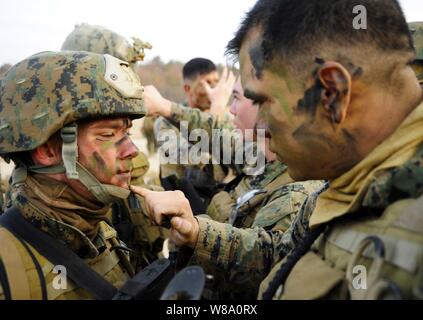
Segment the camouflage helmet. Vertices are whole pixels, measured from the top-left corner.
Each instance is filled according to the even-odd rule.
[[[68,36],[62,46],[61,50],[78,51],[87,51],[102,54],[108,54],[130,63],[135,63],[144,59],[144,49],[151,49],[152,47],[149,43],[144,42],[137,38],[133,38],[133,46],[122,36],[112,31],[100,26],[94,26],[84,23],[75,26],[75,28]]]
[[[418,60],[423,61],[423,22],[412,22],[414,23],[409,23],[410,30],[412,34],[416,51],[416,60]]]
[[[132,118],[142,118],[145,114],[143,102],[143,88],[138,77],[128,63],[111,56],[85,52],[70,52],[44,52],[30,57],[12,67],[0,81],[0,156],[7,157],[16,153],[33,150],[42,145],[54,134],[60,130],[63,142],[62,149],[63,164],[54,168],[42,168],[38,173],[66,172],[69,178],[80,180],[99,200],[107,203],[111,202],[111,197],[105,195],[106,185],[102,185],[77,162],[77,121],[83,119],[116,116],[128,116]]]

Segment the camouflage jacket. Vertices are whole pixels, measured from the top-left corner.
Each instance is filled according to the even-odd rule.
[[[389,298],[400,299],[423,298],[423,222],[422,218],[423,190],[423,144],[414,157],[397,167],[386,169],[384,173],[374,177],[361,201],[361,205],[357,212],[336,219],[328,223],[321,236],[315,241],[313,246],[295,265],[282,285],[276,281],[278,287],[273,299],[360,299],[376,299]],[[288,259],[293,249],[298,248],[309,231],[309,220],[315,208],[318,193],[308,197],[285,236],[282,247],[278,248],[280,258],[260,287],[259,298],[263,298],[282,266]],[[358,275],[365,277],[358,280],[365,281],[366,287],[361,287],[354,277]],[[377,251],[370,250],[373,244]]]
[[[220,299],[255,299],[259,285],[271,268],[278,256],[284,235],[302,204],[309,194],[323,187],[323,183],[318,181],[311,181],[299,183],[292,183],[285,185],[279,189],[264,203],[258,211],[250,228],[246,229],[236,228],[229,224],[215,221],[203,216],[198,218],[200,229],[199,237],[190,263],[202,265],[206,273],[213,275],[214,279],[214,289]]]
[[[179,128],[181,124],[188,137],[194,129],[204,129],[212,143],[212,129],[226,129],[233,130],[232,120],[228,114],[221,120],[206,112],[174,103],[172,106],[171,118],[167,119],[160,117],[155,121],[154,129],[156,140],[159,148],[164,145],[164,139],[166,130],[170,130],[176,133],[178,138],[175,145],[169,145],[168,141],[166,149],[177,150],[183,150],[186,145],[189,151],[193,144],[188,141],[183,137],[178,136],[181,132]],[[181,160],[178,155],[178,164],[167,164],[161,165],[161,177],[165,177],[174,174],[179,178],[184,177],[186,168],[192,165],[186,164],[181,164]],[[212,158],[210,152],[206,156],[208,162],[204,164],[212,169],[214,181],[222,182],[226,176],[230,165],[212,164]],[[200,167],[204,167],[203,163]]]
[[[134,274],[135,268],[127,251],[115,250],[114,246],[126,247],[125,243],[120,240],[116,231],[107,221],[108,206],[97,206],[72,193],[67,192],[62,183],[52,183],[47,192],[42,189],[48,179],[44,178],[38,185],[29,184],[28,179],[23,183],[13,187],[11,193],[11,202],[30,223],[48,234],[54,239],[61,242],[74,252],[115,287],[119,288]],[[0,259],[7,271],[16,267],[13,263],[18,262],[19,270],[23,270],[29,289],[24,299],[41,299],[42,285],[36,273],[33,260],[28,253],[28,247],[40,265],[46,282],[48,299],[92,299],[91,294],[68,279],[66,288],[56,289],[53,284],[54,280],[57,275],[54,270],[55,266],[30,245],[26,248],[22,245],[21,241],[5,229],[0,226],[0,233],[3,249],[13,253],[15,257],[12,264],[0,249]],[[4,298],[4,293],[0,285],[0,299]],[[16,281],[15,276],[12,276],[8,283]],[[68,222],[62,219],[65,215],[69,215]],[[8,274],[17,275],[9,271]],[[23,291],[18,294],[25,295]]]
[[[236,208],[237,200],[247,193],[253,190],[260,190],[264,192],[256,195],[249,201],[247,205],[242,206],[238,211],[238,215],[245,215],[245,219],[242,219],[242,223],[236,225],[242,228],[250,228],[254,220],[256,213],[267,199],[282,186],[283,180],[279,183],[275,181],[279,177],[286,172],[287,166],[278,161],[267,162],[263,173],[258,175],[243,175],[241,181],[235,186],[229,190],[221,191],[213,197],[207,209],[206,214],[215,221],[228,223],[231,212]],[[263,189],[274,181],[277,183],[271,190],[265,190]]]

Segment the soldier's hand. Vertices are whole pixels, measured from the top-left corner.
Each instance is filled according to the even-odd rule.
[[[151,220],[160,226],[165,216],[171,219],[170,239],[178,246],[186,246],[194,248],[198,239],[199,231],[199,226],[197,221],[192,212],[189,202],[181,191],[156,192],[135,186],[131,186],[131,190],[140,196],[144,198],[147,210]]]
[[[205,89],[209,97],[211,104],[210,113],[215,116],[221,117],[224,113],[230,98],[231,97],[236,80],[236,78],[232,71],[225,67],[223,71],[219,81],[215,87],[213,88],[204,80],[201,82]]]
[[[153,86],[144,86],[144,105],[147,110],[147,115],[152,116],[158,115],[165,117],[170,117],[171,113],[171,108],[172,102],[162,97],[159,91]]]

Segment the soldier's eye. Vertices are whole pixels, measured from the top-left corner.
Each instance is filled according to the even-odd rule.
[[[258,106],[259,107],[263,105],[264,101],[256,100],[252,100],[253,105]]]
[[[111,139],[115,136],[113,133],[101,133],[103,134],[99,134],[97,138],[96,139],[96,140],[103,141],[107,141]]]

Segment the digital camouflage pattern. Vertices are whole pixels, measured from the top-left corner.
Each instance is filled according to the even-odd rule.
[[[200,230],[199,237],[190,263],[202,266],[206,273],[214,276],[214,289],[218,294],[219,299],[256,299],[260,283],[269,272],[274,262],[278,260],[280,248],[284,245],[285,234],[306,198],[312,193],[322,188],[323,183],[318,181],[308,181],[310,182],[291,183],[280,188],[270,196],[258,211],[250,228],[244,229],[234,227],[227,223],[220,223],[203,216],[198,218]]]
[[[133,46],[122,36],[112,31],[100,26],[95,26],[84,23],[75,26],[75,28],[68,36],[62,46],[61,50],[82,51],[87,51],[102,54],[109,54],[122,60],[131,63],[135,63],[138,61],[143,61],[145,56],[144,49],[151,49],[152,47],[148,42],[144,42],[137,38],[133,38]]]
[[[128,81],[136,85],[139,91],[136,98],[127,98],[106,82],[105,78],[106,66],[104,55],[85,52],[67,52],[61,53],[45,52],[33,56],[13,66],[6,74],[0,83],[0,155],[32,150],[43,144],[55,133],[68,124],[86,118],[104,117],[120,115],[135,118],[142,118],[145,114],[142,97],[142,88],[140,83],[136,84],[135,81],[139,80],[133,71],[127,66]]]
[[[399,167],[388,169],[382,174],[375,176],[361,202],[361,208],[353,216],[348,215],[330,223],[324,234],[314,244],[314,249],[299,260],[286,281],[284,288],[279,288],[273,299],[317,299],[328,298],[339,299],[354,298],[379,299],[388,297],[398,299],[423,298],[423,222],[421,215],[423,188],[423,145],[415,156]],[[307,199],[288,231],[279,252],[283,260],[279,260],[261,286],[259,295],[260,299],[292,249],[300,244],[301,240],[309,230],[309,219],[315,208],[317,193]],[[372,235],[380,240],[386,254],[378,259],[373,250],[366,258],[360,255],[355,261],[352,254],[359,252],[357,248],[363,239]],[[369,281],[368,290],[355,290],[351,288],[351,277],[348,279],[347,268],[349,266],[362,265],[366,267]],[[380,269],[376,269],[376,262],[382,263]],[[406,255],[400,255],[406,251]],[[307,286],[303,285],[307,280]]]
[[[188,125],[187,129],[189,134],[193,129],[202,129],[206,131],[209,137],[212,137],[212,129],[225,129],[232,130],[234,129],[233,122],[230,115],[226,114],[221,120],[207,112],[204,112],[198,109],[192,108],[179,104],[173,103],[170,118],[166,119],[162,117],[158,118],[155,123],[154,128],[155,135],[159,149],[163,145],[163,141],[158,141],[160,136],[166,132],[166,130],[171,130],[176,133],[179,138],[179,129],[181,122],[186,122]],[[179,164],[167,164],[165,165],[161,165],[161,177],[165,177],[174,174],[179,178],[184,176],[187,165]],[[207,164],[212,167],[213,177],[215,181],[221,182],[225,179],[227,168],[232,167],[236,173],[240,173],[241,171],[239,167],[234,165]],[[178,150],[181,144],[190,143],[182,138],[181,142],[178,137],[177,146],[169,147]],[[210,161],[211,164],[211,155],[209,155]],[[165,143],[169,146],[169,142]]]
[[[114,285],[118,287],[122,286],[130,277],[129,273],[122,264],[122,259],[129,259],[124,255],[112,249],[112,246],[121,245],[114,229],[105,222],[108,206],[89,202],[65,184],[40,175],[34,175],[27,178],[25,182],[13,186],[11,192],[11,202],[14,207],[18,208],[23,216],[35,226],[66,245],[70,249],[76,253],[107,280]],[[91,294],[77,286],[72,281],[68,281],[67,289],[59,290],[54,289],[52,285],[54,277],[58,275],[53,270],[54,266],[34,249],[31,250],[36,257],[42,268],[47,284],[48,299],[92,299]],[[30,299],[41,299],[41,287],[38,277],[33,277],[34,267],[33,263],[28,253],[13,235],[8,238],[19,249],[19,255],[25,267],[31,293]],[[1,286],[0,287],[0,300],[4,299]],[[5,263],[6,271],[12,267]],[[17,281],[12,277],[9,282]],[[0,232],[4,232],[4,228],[0,228]]]
[[[286,172],[287,166],[278,161],[267,162],[263,173],[255,176],[251,175],[244,175],[240,182],[231,191],[221,191],[213,197],[207,209],[206,214],[215,221],[227,223],[232,210],[236,207],[237,199],[244,195],[251,190],[262,190],[281,175]],[[248,207],[246,204],[238,214],[246,215],[239,227],[246,228],[250,228],[253,222],[257,212],[260,208],[263,202],[272,195],[267,193],[265,194],[259,194],[250,200]],[[274,191],[278,190],[276,187]]]

